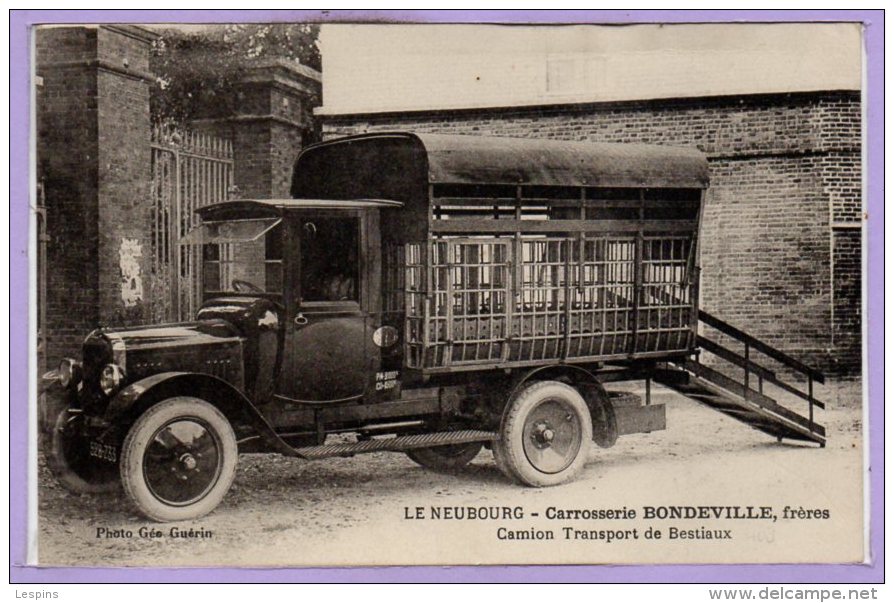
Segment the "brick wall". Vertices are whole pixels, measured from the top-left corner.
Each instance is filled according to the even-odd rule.
[[[859,224],[861,212],[860,163],[860,97],[856,92],[823,92],[516,108],[323,117],[324,139],[370,131],[400,130],[611,142],[634,142],[694,147],[708,154],[712,181],[706,204],[702,248],[702,307],[806,361],[839,374],[859,373],[859,252],[859,229],[849,228],[833,237],[831,223]]]
[[[198,119],[190,124],[191,128],[233,141],[234,161],[234,183],[243,197],[278,198],[288,197],[293,165],[302,146],[314,142],[317,134],[311,110],[318,102],[320,94],[320,74],[310,68],[279,60],[269,60],[247,65],[238,90],[238,106],[233,116]],[[206,112],[211,115],[213,107]]]
[[[44,182],[47,213],[47,292],[46,357],[48,366],[54,366],[62,356],[77,355],[85,334],[100,324],[129,324],[143,321],[151,256],[148,199],[149,161],[148,51],[150,38],[146,31],[130,27],[105,26],[38,29],[36,36],[36,72],[43,82],[37,88],[37,178]]]
[[[152,253],[151,229],[152,209],[149,202],[150,158],[150,126],[148,74],[149,62],[147,37],[128,35],[120,29],[98,28],[99,57],[111,65],[126,67],[127,71],[97,70],[98,96],[99,229],[99,319],[102,324],[140,324],[149,316],[148,307]],[[129,283],[123,283],[122,262],[128,261],[129,254],[140,264],[140,275],[131,275]],[[142,293],[132,290],[140,286]],[[122,290],[130,288],[130,294]]]
[[[245,121],[232,129],[232,137],[234,152],[234,183],[238,187],[240,196],[248,198],[257,197],[272,198],[270,183],[272,179],[271,166],[267,150],[270,146],[270,130],[267,124],[259,120],[250,122]]]
[[[828,215],[817,177],[812,175],[812,157],[773,157],[719,160],[711,164],[712,185],[705,206],[701,254],[702,277],[701,306],[710,312],[811,364],[826,365],[829,350],[831,313]]]
[[[50,366],[55,366],[59,358],[79,346],[87,330],[94,327],[98,320],[98,212],[97,201],[98,177],[96,121],[97,109],[97,84],[95,71],[80,62],[96,53],[96,30],[60,28],[48,31],[39,31],[36,37],[36,73],[43,78],[36,92],[37,170],[39,179],[44,182],[47,208],[47,228],[50,238],[47,246],[46,353]]]
[[[833,285],[832,296],[833,300],[832,345],[835,353],[832,360],[835,364],[832,368],[836,373],[847,374],[861,366],[862,354],[862,314],[861,303],[862,287],[861,256],[862,238],[860,228],[837,228],[833,231],[832,242],[833,271],[832,276]]]

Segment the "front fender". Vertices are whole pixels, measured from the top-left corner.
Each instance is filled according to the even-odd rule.
[[[43,383],[39,384],[38,395],[38,423],[40,432],[46,434],[51,433],[55,425],[56,419],[60,412],[65,409],[76,405],[76,400],[74,400],[70,390],[62,387],[57,378],[51,380],[45,378]]]
[[[163,372],[144,378],[127,386],[115,395],[106,408],[105,419],[112,423],[122,421],[132,414],[134,419],[146,409],[152,403],[160,401],[159,396],[161,390],[157,388],[166,382],[170,382],[167,389],[176,381],[182,380],[189,373],[177,372]]]
[[[153,405],[168,398],[178,396],[193,396],[211,403],[221,411],[232,424],[248,424],[269,444],[282,454],[295,455],[294,450],[279,438],[272,427],[261,413],[245,395],[229,383],[215,376],[201,373],[171,372],[164,372],[147,377],[129,385],[120,391],[110,402],[103,417],[112,425],[130,425],[146,410]]]

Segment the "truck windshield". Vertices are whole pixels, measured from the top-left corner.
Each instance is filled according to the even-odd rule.
[[[282,293],[282,247],[280,219],[253,219],[221,222],[207,222],[184,238],[183,242],[201,245],[203,266],[202,275],[202,287],[205,292]]]

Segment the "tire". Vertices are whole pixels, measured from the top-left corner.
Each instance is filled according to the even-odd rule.
[[[492,451],[496,467],[511,481],[514,483],[521,483],[514,473],[510,469],[505,457],[505,453],[498,442],[493,442]]]
[[[138,510],[148,518],[163,522],[187,520],[201,517],[213,511],[224,498],[234,479],[238,453],[235,435],[226,417],[214,406],[198,398],[186,397],[174,397],[156,404],[139,417],[127,434],[122,449],[120,466],[122,483],[126,493]]]
[[[586,462],[592,437],[592,422],[586,403],[578,391],[566,384],[554,381],[543,381],[529,384],[513,398],[505,410],[500,430],[500,438],[495,444],[495,455],[498,465],[505,465],[504,471],[511,477],[526,485],[536,487],[554,486],[568,481],[578,473]]]
[[[484,443],[478,442],[469,443],[414,449],[407,451],[407,456],[415,462],[425,468],[442,472],[458,472],[472,461],[480,453]]]
[[[84,416],[70,413],[64,408],[57,416],[51,432],[44,441],[47,466],[59,483],[68,491],[78,494],[93,494],[113,492],[120,489],[118,464],[107,462],[89,455],[89,440],[82,436],[79,427]]]

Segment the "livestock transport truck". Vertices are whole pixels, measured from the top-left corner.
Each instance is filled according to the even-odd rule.
[[[48,464],[64,487],[83,493],[122,487],[141,513],[159,522],[197,518],[215,509],[233,482],[239,452],[266,451],[311,460],[381,451],[403,452],[425,468],[456,471],[488,447],[507,478],[529,487],[551,486],[571,480],[587,460],[591,443],[611,447],[619,436],[665,429],[665,406],[651,403],[651,384],[658,382],[772,436],[825,444],[825,429],[814,420],[814,383],[824,381],[821,373],[699,309],[699,229],[708,181],[707,159],[696,151],[663,147],[407,133],[380,133],[343,138],[307,147],[296,160],[289,200],[232,200],[199,208],[201,226],[182,239],[202,260],[203,302],[193,322],[95,330],[86,337],[80,360],[66,358],[51,376],[59,412],[49,440]],[[644,381],[645,397],[605,390],[618,381]],[[781,405],[773,391],[801,397],[806,404],[801,413]],[[778,368],[803,375],[795,382],[782,381]]]

